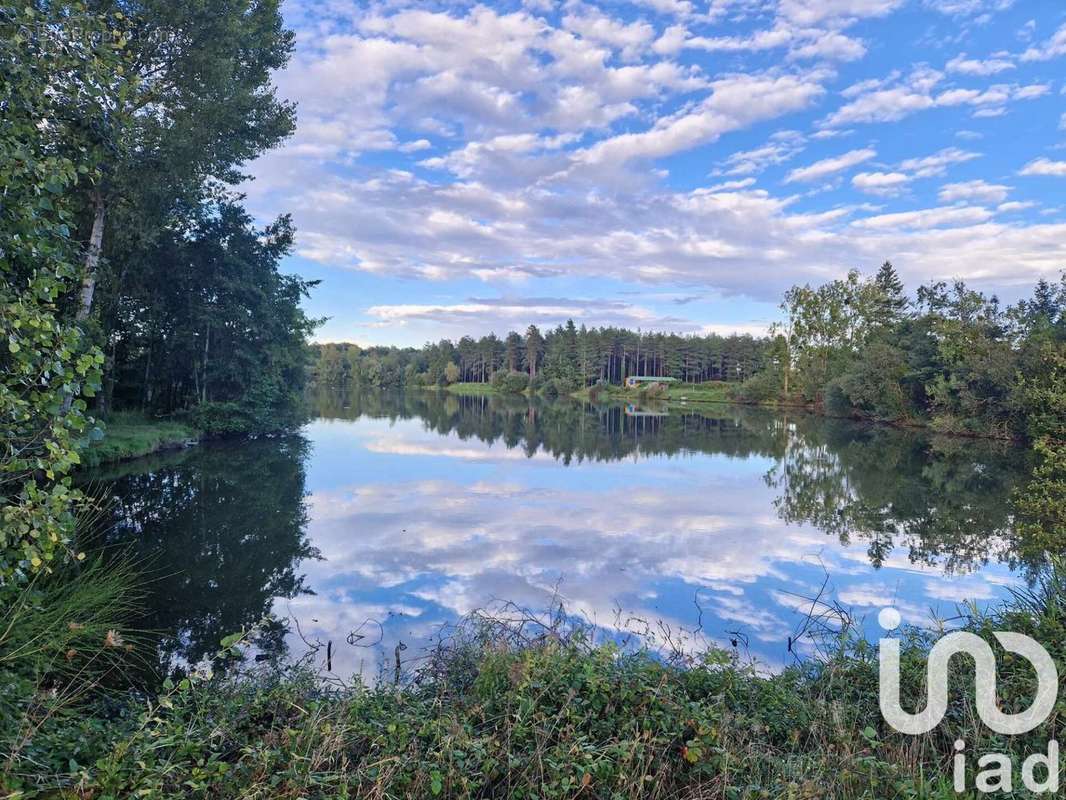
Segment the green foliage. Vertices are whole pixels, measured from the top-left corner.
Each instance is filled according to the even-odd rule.
[[[900,349],[882,341],[872,342],[846,371],[839,377],[830,382],[826,391],[826,406],[833,413],[845,414],[852,412],[874,419],[885,421],[898,421],[906,419],[911,410],[904,388],[904,381],[908,369],[904,353]]]
[[[878,707],[878,666],[875,648],[853,632],[842,634],[826,657],[771,674],[758,673],[713,646],[695,657],[626,651],[611,643],[594,643],[587,628],[553,625],[531,640],[503,621],[481,619],[469,622],[435,651],[413,682],[331,689],[302,666],[283,671],[260,668],[247,673],[207,679],[195,675],[166,685],[158,698],[125,707],[119,722],[106,731],[94,730],[96,759],[63,764],[55,752],[86,735],[86,719],[58,719],[31,763],[49,767],[17,775],[22,789],[45,790],[75,785],[97,796],[171,796],[192,791],[223,798],[248,796],[250,786],[274,796],[500,798],[771,798],[949,798],[954,740],[963,738],[971,754],[1004,749],[1019,761],[1055,735],[1054,719],[1027,735],[1003,740],[981,726],[973,707],[972,672],[953,671],[948,713],[939,729],[917,739],[894,732],[882,722]],[[988,640],[1001,629],[1026,633],[1049,647],[1053,658],[1063,658],[1063,573],[1054,570],[1035,588],[992,615],[969,614],[962,627]],[[901,692],[906,706],[922,703],[930,634],[911,630],[902,632]],[[1023,659],[1006,660],[999,671],[998,692],[1005,709],[1028,705],[1034,678]],[[252,635],[240,632],[222,640],[226,656],[243,649]]]
[[[192,424],[209,434],[272,431],[290,424],[299,406],[308,355],[306,340],[317,323],[307,317],[299,305],[315,283],[279,273],[279,263],[292,247],[293,230],[286,216],[260,231],[254,227],[248,214],[240,207],[225,202],[214,209],[203,208],[193,228],[183,232],[163,231],[138,268],[142,281],[128,292],[129,301],[117,315],[116,326],[124,332],[114,348],[115,364],[111,377],[113,399],[118,406],[146,408],[162,415],[201,404],[191,415]]]
[[[82,396],[91,397],[99,387],[102,357],[64,311],[70,294],[79,287],[78,246],[72,237],[77,225],[77,192],[98,173],[96,153],[81,143],[80,116],[98,109],[106,81],[120,63],[121,44],[111,32],[106,17],[93,15],[77,4],[64,9],[27,5],[0,7],[0,217],[0,531],[0,584],[25,581],[37,572],[50,570],[72,552],[71,537],[80,494],[71,489],[67,475],[79,462],[77,443],[93,428]]]
[[[1041,281],[1032,297],[1004,310],[997,301],[959,283],[921,286],[912,305],[891,265],[886,263],[874,278],[867,280],[855,273],[817,288],[792,287],[781,306],[786,321],[775,328],[777,339],[771,362],[784,366],[782,396],[797,390],[806,400],[822,405],[831,413],[895,422],[923,422],[941,432],[998,437],[1054,435],[1065,430],[1063,349],[1066,345],[1066,275],[1057,287]]]
[[[526,391],[529,385],[529,380],[528,375],[522,372],[500,370],[492,376],[491,384],[494,389],[500,392],[508,394],[520,394]]]
[[[96,718],[86,712],[108,687],[123,685],[120,680],[130,662],[145,657],[142,637],[125,629],[143,596],[138,575],[129,562],[106,563],[95,557],[76,568],[67,565],[50,574],[39,574],[28,585],[0,587],[0,790],[19,788],[22,773],[65,772],[84,762],[86,752],[101,757],[112,730],[121,730],[121,723],[102,714]]]
[[[687,385],[703,382],[735,382],[753,375],[769,363],[771,342],[748,336],[686,336],[611,328],[589,328],[568,322],[544,333],[532,325],[524,336],[512,331],[502,341],[492,333],[479,339],[464,336],[456,344],[446,339],[420,349],[380,347],[364,348],[348,343],[315,345],[314,382],[342,387],[350,383],[380,388],[408,385],[443,385],[447,383],[490,383],[496,374],[520,372],[527,376],[529,386],[535,393],[554,380],[557,393],[568,394],[600,382],[621,386],[627,375],[640,374],[675,378]]]
[[[766,369],[751,377],[738,386],[735,394],[737,401],[749,403],[766,403],[781,399],[783,391],[783,377],[777,370]]]
[[[348,343],[325,343],[312,345],[311,380],[317,385],[344,387],[354,384],[362,387],[380,389],[395,388],[405,385],[419,386],[440,385],[444,383],[444,363],[427,365],[421,357],[421,351],[412,348],[364,347]]]
[[[1025,550],[1066,555],[1066,443],[1049,439],[1037,441],[1035,448],[1039,460],[1030,481],[1013,496],[1013,504],[1017,517],[1016,526],[1019,538]]]
[[[1046,438],[1060,442],[1066,442],[1066,337],[1061,341],[1043,341],[1036,344],[1031,353],[1027,353],[1021,368],[1018,382],[1014,389],[1015,401],[1026,421],[1028,436],[1034,441]]]
[[[201,431],[188,424],[172,419],[153,419],[135,412],[113,413],[106,424],[106,436],[89,444],[81,453],[82,462],[87,466],[95,466],[100,464],[136,458],[152,453],[181,447],[190,441],[195,442],[202,436]]]

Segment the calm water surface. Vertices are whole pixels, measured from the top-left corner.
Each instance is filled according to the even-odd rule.
[[[216,650],[219,639],[272,611],[290,622],[274,630],[266,648],[298,655],[309,641],[334,642],[333,672],[370,674],[391,664],[396,643],[413,659],[441,625],[497,599],[543,609],[557,591],[569,609],[611,630],[620,612],[691,629],[701,606],[704,635],[727,645],[734,638],[770,667],[789,661],[788,640],[800,631],[812,596],[845,605],[872,625],[878,609],[892,603],[911,623],[952,616],[961,600],[993,601],[1024,580],[1030,568],[1009,527],[1008,496],[1026,474],[1024,453],[1001,444],[943,438],[810,416],[722,406],[713,410],[655,409],[412,393],[327,395],[316,398],[317,416],[298,436],[205,446],[97,471],[86,477],[108,510],[101,525],[109,541],[130,546],[152,566],[149,628],[169,633],[160,643],[160,660],[196,661]]]

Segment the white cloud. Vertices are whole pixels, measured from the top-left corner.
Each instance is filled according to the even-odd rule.
[[[902,5],[903,0],[781,0],[779,7],[780,14],[791,21],[804,26],[811,26],[821,23],[835,23],[862,18],[884,16]]]
[[[1049,39],[1040,46],[1028,48],[1021,56],[1022,61],[1045,61],[1066,54],[1066,23],[1064,23]]]
[[[984,60],[968,59],[964,52],[948,62],[946,66],[947,71],[961,74],[987,76],[1016,68],[1014,63],[1004,58],[992,58]]]
[[[756,183],[756,178],[749,177],[744,179],[728,181],[708,187],[708,191],[713,192],[733,191],[750,187]]]
[[[998,213],[1009,213],[1021,211],[1034,207],[1036,204],[1030,201],[1011,201],[1009,202],[1001,203],[996,209]]]
[[[994,203],[1002,203],[1008,195],[1010,187],[998,184],[990,184],[983,180],[972,180],[972,181],[944,184],[937,195],[941,203],[950,203],[961,200]]]
[[[766,336],[770,328],[770,323],[760,322],[752,322],[748,323],[714,323],[702,325],[699,331],[702,335],[715,334],[724,336],[735,335],[749,335],[756,337]]]
[[[868,148],[863,148],[850,151],[841,155],[821,160],[805,167],[794,169],[788,173],[784,182],[809,181],[818,180],[827,176],[850,168],[873,158],[877,155],[875,150]]]
[[[798,76],[740,75],[715,81],[711,85],[712,92],[695,110],[659,120],[652,129],[639,133],[624,133],[605,139],[578,154],[578,160],[588,164],[619,163],[638,158],[659,158],[715,140],[724,133],[804,108],[825,92],[822,86],[812,79]]]
[[[964,163],[980,157],[980,154],[953,147],[948,147],[930,156],[907,159],[900,163],[900,168],[905,171],[912,172],[918,177],[929,177],[943,175],[949,166],[960,163]]]
[[[824,30],[816,28],[798,28],[780,21],[774,27],[756,31],[750,34],[712,37],[694,36],[686,29],[678,27],[668,29],[655,45],[656,51],[664,54],[677,52],[682,49],[701,50],[709,52],[760,52],[778,49],[786,49],[789,60],[816,59],[845,62],[859,60],[866,54],[866,46],[862,41],[835,30]]]
[[[1000,11],[1006,10],[1013,6],[1015,0],[923,0],[926,7],[947,15],[960,16],[988,15]]]
[[[762,172],[769,167],[781,164],[790,160],[804,149],[802,137],[780,141],[772,141],[760,147],[750,150],[739,151],[731,154],[723,161],[720,172],[727,175],[738,175],[757,174]]]
[[[416,322],[430,323],[447,331],[502,331],[531,324],[552,327],[572,319],[578,324],[593,326],[622,326],[695,332],[701,329],[700,325],[680,317],[657,314],[647,309],[620,301],[540,297],[501,297],[497,298],[473,298],[463,303],[443,304],[397,304],[372,306],[365,311],[369,317],[392,326]]]
[[[250,205],[263,218],[294,209],[300,256],[393,279],[434,280],[439,296],[412,289],[411,303],[461,317],[466,304],[444,281],[476,279],[505,292],[534,289],[543,278],[572,279],[607,276],[616,281],[695,285],[771,300],[791,283],[822,280],[849,268],[893,258],[911,281],[960,276],[997,288],[1054,274],[1066,261],[1066,229],[1053,203],[1029,216],[1021,204],[1003,201],[995,177],[968,195],[945,177],[938,209],[912,210],[903,200],[906,189],[980,155],[953,146],[897,163],[874,165],[874,150],[895,149],[915,134],[904,127],[877,129],[876,140],[834,146],[825,141],[852,133],[859,123],[901,120],[920,109],[942,109],[942,119],[912,139],[942,149],[970,113],[987,119],[969,126],[992,138],[1012,103],[1047,95],[1052,73],[989,47],[976,56],[947,51],[943,71],[922,65],[863,81],[869,70],[823,64],[877,45],[883,25],[868,22],[905,5],[893,0],[717,0],[709,5],[662,2],[659,9],[576,2],[558,5],[561,15],[446,4],[424,9],[389,3],[330,4],[331,22],[310,17],[295,4],[292,18],[304,20],[293,64],[279,77],[280,93],[300,102],[296,138],[253,164],[257,180],[247,186]],[[796,156],[808,149],[816,154],[788,174],[790,196],[762,189],[751,179],[769,169],[796,166]],[[1025,175],[1062,175],[1060,163],[1020,149]],[[900,197],[886,215],[855,193]],[[598,313],[626,319],[638,310],[582,308],[588,319]],[[1055,48],[1046,35],[1036,39],[1042,56]],[[1001,148],[986,166],[1002,175]],[[964,21],[968,27],[992,7],[987,3]],[[813,132],[806,116],[815,110],[824,120]],[[1051,102],[1033,108],[1034,118],[1051,110]],[[1061,109],[1040,123],[1054,129]],[[818,58],[817,66],[798,65],[799,58]],[[1017,63],[1016,70],[1001,70],[996,61]]]
[[[935,103],[929,95],[918,93],[905,86],[874,91],[860,96],[831,114],[825,120],[826,126],[835,127],[858,123],[883,122],[897,121],[913,113],[933,107]]]
[[[636,59],[651,44],[655,37],[655,28],[649,23],[642,21],[624,23],[591,9],[584,9],[578,14],[567,14],[563,20],[563,27],[579,35],[585,39],[605,45],[619,51],[622,57],[627,60]]]
[[[892,195],[897,193],[910,182],[911,176],[898,172],[868,172],[856,174],[852,179],[852,185],[860,190],[871,194]]]
[[[935,208],[879,215],[865,218],[852,223],[855,227],[871,229],[890,230],[903,228],[924,229],[952,226],[969,225],[986,221],[992,216],[991,212],[981,207],[940,207]]]
[[[1026,176],[1045,176],[1066,177],[1066,161],[1053,161],[1046,158],[1038,158],[1025,165],[1019,173],[1019,175]]]
[[[411,153],[431,148],[433,144],[428,140],[423,138],[405,143],[396,148],[403,153]]]
[[[1049,93],[1051,86],[1047,84],[1013,85],[998,84],[979,89],[954,87],[944,89],[938,93],[934,90],[943,82],[944,74],[925,66],[914,71],[897,85],[891,85],[893,80],[867,81],[848,88],[855,98],[821,120],[820,126],[832,128],[859,123],[892,122],[901,120],[915,113],[934,108],[973,107],[976,118],[1003,114],[1008,103],[1035,99]],[[948,66],[965,62],[952,61]]]

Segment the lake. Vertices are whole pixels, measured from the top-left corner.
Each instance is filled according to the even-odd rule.
[[[332,670],[342,676],[390,669],[399,642],[406,666],[413,665],[443,624],[504,599],[540,611],[560,597],[567,611],[596,623],[606,636],[647,624],[692,631],[774,668],[812,652],[811,618],[830,620],[843,607],[876,636],[876,611],[891,604],[916,625],[954,616],[961,601],[993,602],[1024,582],[1034,567],[1010,526],[1009,495],[1028,473],[1026,452],[1002,443],[942,437],[791,412],[737,407],[661,408],[410,392],[406,394],[325,392],[313,398],[314,418],[295,436],[209,444],[86,472],[84,480],[102,507],[97,526],[108,543],[131,549],[151,575],[145,627],[158,632],[161,663],[195,662],[215,651],[222,636],[252,624],[270,610],[288,622],[270,627],[261,648],[275,653],[299,655],[312,643],[333,642]]]

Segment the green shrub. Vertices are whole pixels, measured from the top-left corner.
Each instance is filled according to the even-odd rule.
[[[184,415],[186,421],[209,437],[217,437],[251,435],[290,430],[306,421],[307,415],[306,401],[296,393],[271,385],[259,385],[240,402],[209,402],[199,404]]]
[[[776,370],[768,368],[756,374],[739,385],[735,391],[735,398],[741,402],[752,403],[760,403],[776,401],[782,399],[783,393],[783,382],[781,374]]]
[[[492,387],[499,392],[509,394],[520,394],[526,391],[529,385],[529,379],[527,374],[523,372],[502,370],[493,374],[491,381]]]

